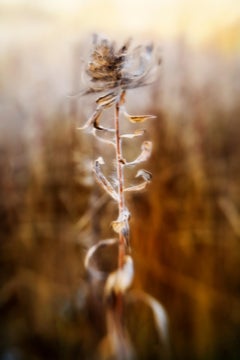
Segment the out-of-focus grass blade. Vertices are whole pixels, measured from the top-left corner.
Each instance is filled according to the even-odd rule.
[[[168,321],[167,314],[163,306],[160,302],[150,295],[142,291],[138,290],[133,290],[129,295],[131,300],[136,300],[138,299],[144,302],[151,308],[153,315],[154,322],[159,336],[160,342],[161,340],[164,344],[164,345],[168,346],[169,340],[168,325]]]
[[[112,238],[111,239],[107,239],[99,241],[98,243],[90,247],[88,250],[84,260],[84,266],[87,271],[94,277],[97,279],[101,279],[105,277],[107,275],[101,271],[96,269],[92,264],[91,266],[91,260],[93,256],[98,249],[102,247],[111,246],[117,243],[118,241],[118,239]]]

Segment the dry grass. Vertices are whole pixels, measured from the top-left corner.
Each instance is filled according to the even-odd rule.
[[[153,181],[148,191],[140,194],[128,195],[132,214],[131,224],[133,255],[136,266],[135,288],[143,287],[165,305],[169,316],[172,359],[237,359],[239,355],[237,336],[240,330],[239,273],[240,253],[239,249],[240,209],[239,121],[240,111],[238,98],[240,73],[237,56],[227,59],[216,53],[194,53],[183,43],[163,45],[163,69],[159,81],[146,91],[138,90],[129,101],[133,110],[155,114],[159,117],[152,122],[149,136],[154,142],[153,153],[148,167],[153,174]],[[89,164],[98,152],[89,137],[84,137],[74,130],[92,111],[89,98],[73,104],[64,97],[66,83],[71,83],[73,67],[67,66],[64,58],[60,78],[54,67],[55,60],[49,65],[41,51],[38,63],[30,50],[6,54],[0,65],[1,79],[0,184],[0,261],[1,265],[0,310],[0,352],[3,359],[10,355],[15,359],[56,359],[91,358],[105,331],[101,294],[101,288],[90,287],[83,269],[84,250],[98,238],[111,236],[109,225],[113,218],[113,206],[95,186],[91,178]],[[140,359],[158,358],[161,352],[151,313],[143,304],[127,303],[126,308],[129,330]],[[114,248],[111,255],[105,255],[104,263],[110,270],[112,265],[111,256],[117,255]],[[126,150],[129,157],[135,157],[134,149],[130,147]]]

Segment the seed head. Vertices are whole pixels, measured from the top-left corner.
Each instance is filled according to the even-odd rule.
[[[104,39],[94,36],[93,49],[90,55],[90,60],[86,68],[86,72],[90,79],[91,83],[90,89],[88,89],[86,93],[96,92],[100,92],[107,89],[113,89],[118,88],[124,90],[138,87],[149,84],[149,75],[152,71],[157,63],[153,50],[153,45],[139,46],[131,49],[129,40],[119,49],[117,49],[115,43],[104,38]]]

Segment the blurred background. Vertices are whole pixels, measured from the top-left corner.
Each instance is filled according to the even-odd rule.
[[[146,291],[157,298],[164,306],[169,317],[170,351],[172,359],[239,359],[240,309],[240,125],[240,2],[236,0],[180,0],[74,0],[50,0],[46,1],[0,0],[0,267],[0,360],[45,359],[93,359],[105,333],[104,305],[102,301],[102,284],[91,283],[83,270],[83,260],[87,248],[99,240],[112,236],[110,225],[116,213],[115,205],[95,183],[91,170],[91,161],[102,154],[110,165],[109,173],[113,172],[112,157],[104,147],[89,135],[75,130],[93,113],[95,97],[69,98],[69,94],[84,88],[83,70],[87,52],[91,46],[93,32],[101,33],[121,43],[131,36],[136,43],[154,42],[159,50],[162,61],[156,81],[152,86],[130,91],[127,95],[127,108],[132,114],[154,113],[158,118],[146,124],[146,139],[152,139],[154,144],[152,157],[144,166],[153,173],[153,180],[147,191],[130,195],[127,199],[131,213],[131,238],[136,271],[134,287]],[[161,346],[158,342],[151,312],[141,303],[126,305],[126,317],[129,331],[138,359],[161,359]],[[110,271],[115,266],[116,248],[99,253],[99,265]],[[135,158],[140,146],[140,141],[132,140],[124,143],[125,156],[130,159]]]

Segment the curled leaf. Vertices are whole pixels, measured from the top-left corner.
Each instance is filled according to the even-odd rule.
[[[100,165],[104,165],[105,163],[104,159],[102,157],[98,157],[96,160],[96,163]]]
[[[111,92],[107,94],[99,97],[96,101],[97,105],[102,108],[106,108],[111,106],[112,104],[116,102],[118,96],[115,92]]]
[[[79,127],[76,129],[80,130],[84,130],[91,126],[92,124],[94,127],[98,127],[96,126],[98,125],[100,116],[101,116],[102,110],[103,109],[99,108],[98,109],[97,108],[93,114],[82,127]]]
[[[149,171],[142,169],[138,170],[138,171],[135,177],[139,177],[141,176],[146,182],[150,182],[152,179],[152,175]]]
[[[93,126],[95,129],[107,132],[115,132],[115,130],[113,129],[107,128],[100,125],[99,124],[100,114],[101,116],[102,111],[103,111],[101,107],[97,108],[97,109],[94,114],[96,113],[97,114],[93,119],[92,124],[93,122]]]
[[[118,201],[119,198],[117,192],[116,192],[111,184],[103,174],[101,170],[100,165],[104,164],[104,161],[102,157],[99,157],[96,161],[95,159],[95,163],[93,167],[93,171],[95,175],[97,180],[99,183],[103,188],[114,200]]]
[[[118,239],[112,238],[111,239],[107,239],[99,241],[98,243],[90,247],[88,250],[84,260],[84,266],[87,271],[93,276],[97,279],[101,279],[107,275],[101,271],[96,269],[92,264],[91,266],[91,261],[93,256],[98,249],[102,247],[109,246],[116,244],[118,241]]]
[[[92,134],[100,141],[104,143],[113,145],[115,148],[115,144],[113,140],[114,139],[103,138],[105,137],[99,136],[99,135],[96,130],[98,130],[94,128],[92,131]],[[104,130],[103,127],[102,130]]]
[[[126,165],[130,166],[141,163],[142,162],[146,161],[150,157],[152,150],[152,142],[150,141],[144,141],[141,147],[141,153],[134,161],[126,163]]]
[[[114,221],[113,220],[111,224],[113,229],[116,233],[126,232],[127,222],[126,220],[120,220],[118,219]]]
[[[124,225],[125,224],[123,224],[117,220],[116,221],[112,221],[111,225],[112,225],[113,230],[117,233],[120,233]]]
[[[141,136],[145,133],[145,130],[143,129],[138,129],[140,130],[135,130],[134,133],[128,134],[123,134],[119,137],[124,138],[128,138],[130,139]]]
[[[145,121],[149,119],[153,119],[157,117],[153,115],[132,115],[128,114],[125,110],[124,114],[125,116],[130,122],[135,123],[140,123]]]
[[[153,297],[146,293],[142,291],[135,291],[137,290],[130,292],[130,299],[134,300],[138,299],[144,302],[151,308],[153,315],[154,322],[160,339],[166,345],[168,345],[169,340],[168,329],[168,321],[167,314],[162,304]]]
[[[122,228],[123,226],[124,228],[124,224],[122,224],[130,219],[130,213],[128,209],[126,207],[120,214],[117,220],[112,222],[112,225],[114,229],[117,233],[121,232]]]
[[[139,169],[135,177],[139,177],[141,176],[144,180],[143,182],[137,185],[129,186],[131,187],[124,188],[124,192],[139,191],[145,189],[145,188],[149,182],[150,182],[152,178],[152,174],[148,171],[143,169]]]
[[[105,290],[104,290],[106,298],[113,296],[111,295],[124,294],[131,285],[133,280],[134,273],[134,269],[132,257],[128,255],[125,255],[124,259],[124,263],[123,267],[118,269],[110,274],[107,279],[106,282],[105,286]]]
[[[129,186],[131,187],[124,188],[124,192],[140,191],[141,190],[145,189],[146,185],[147,187],[148,182],[146,181],[144,181],[144,182],[137,185]]]

